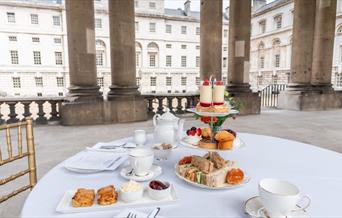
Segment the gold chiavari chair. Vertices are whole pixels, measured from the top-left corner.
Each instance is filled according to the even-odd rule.
[[[14,180],[27,174],[29,175],[29,184],[17,189],[6,195],[0,197],[0,203],[1,203],[18,194],[29,189],[32,189],[36,185],[37,181],[36,168],[35,153],[35,149],[33,133],[33,122],[31,118],[27,118],[26,121],[13,124],[0,125],[0,131],[6,131],[6,136],[7,152],[8,154],[6,159],[3,159],[0,146],[0,166],[10,163],[14,161],[19,160],[25,157],[28,157],[28,169],[18,172],[6,178],[0,180],[0,187]],[[18,153],[13,155],[13,147],[11,137],[11,129],[17,129],[18,138]],[[23,132],[25,128],[26,130],[27,151],[23,151]]]

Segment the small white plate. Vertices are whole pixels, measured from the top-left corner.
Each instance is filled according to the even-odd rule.
[[[233,148],[230,150],[224,150],[212,149],[208,149],[202,148],[198,146],[191,144],[187,142],[182,139],[181,138],[180,144],[188,147],[196,149],[200,149],[210,151],[215,151],[226,152],[242,148],[246,146],[245,142],[238,137],[236,137],[233,142]]]
[[[128,208],[134,208],[143,206],[146,207],[152,207],[158,205],[166,204],[170,204],[176,202],[178,199],[174,186],[171,186],[171,194],[167,198],[160,200],[154,200],[149,197],[147,190],[144,190],[143,198],[139,200],[134,202],[128,203],[125,202],[120,199],[120,195],[118,200],[115,204],[103,206],[104,205],[98,205],[95,200],[93,205],[90,207],[82,207],[78,208],[72,207],[71,202],[73,196],[77,190],[70,190],[65,193],[58,205],[56,209],[57,212],[62,213],[83,213],[100,211],[111,210],[120,210]]]
[[[126,167],[121,170],[120,175],[124,178],[128,180],[133,180],[138,182],[142,182],[150,180],[155,178],[161,174],[162,173],[162,169],[161,167],[156,165],[152,165],[151,169],[150,169],[148,174],[145,176],[138,176],[133,173],[132,175],[127,175],[132,169],[130,166]]]
[[[176,173],[177,177],[189,184],[194,186],[199,187],[204,189],[217,190],[233,189],[241,187],[247,184],[251,179],[249,176],[245,175],[244,180],[243,179],[242,183],[236,185],[232,185],[227,183],[223,186],[221,187],[212,187],[197,183],[194,182],[187,179],[183,177],[175,170],[175,175]],[[177,165],[176,165],[175,169],[177,169]]]
[[[260,211],[263,207],[262,202],[261,204],[260,198],[258,195],[247,200],[244,205],[244,210],[246,214],[253,218],[267,218],[263,215],[265,214],[261,214]],[[304,210],[301,210],[293,212],[287,216],[285,217],[288,218],[309,218],[308,212]],[[297,208],[295,209],[300,209],[300,208],[297,204]]]
[[[239,111],[232,109],[231,109],[227,112],[222,113],[210,112],[202,112],[196,111],[196,108],[190,108],[186,110],[189,112],[191,112],[196,114],[200,116],[215,117],[222,117],[227,116],[233,114],[239,114]]]

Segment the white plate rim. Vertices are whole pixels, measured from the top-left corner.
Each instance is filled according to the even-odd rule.
[[[181,139],[179,143],[182,145],[195,149],[205,150],[207,151],[226,152],[230,152],[236,150],[242,149],[242,148],[246,147],[246,143],[239,137],[238,136],[235,138],[238,138],[240,142],[240,145],[237,147],[233,146],[233,149],[229,150],[210,149],[202,148],[198,146],[193,145],[184,141],[184,137]]]
[[[193,113],[194,113],[200,116],[216,117],[220,117],[227,116],[233,114],[233,115],[235,114],[239,114],[239,111],[234,109],[231,109],[227,112],[222,113],[212,112],[202,112],[196,111],[196,108],[188,108],[187,111]]]
[[[205,189],[214,190],[226,190],[235,189],[243,186],[249,183],[251,179],[252,178],[245,173],[245,177],[243,181],[244,182],[237,185],[232,185],[228,184],[227,186],[217,187],[212,187],[201,184],[196,183],[188,180],[180,175],[177,171],[177,168],[178,164],[176,164],[175,167],[175,173],[177,177],[191,185]]]
[[[153,167],[157,168],[153,171],[151,170],[153,173],[154,174],[150,177],[140,177],[142,178],[137,177],[131,178],[133,177],[127,177],[123,172],[123,171],[127,171],[126,169],[131,167],[129,166],[123,167],[120,172],[120,176],[124,178],[124,179],[137,181],[138,182],[142,182],[151,180],[157,177],[162,174],[162,167],[158,165],[154,164],[153,164],[152,168]]]

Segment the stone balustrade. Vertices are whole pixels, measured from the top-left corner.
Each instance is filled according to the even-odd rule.
[[[65,99],[61,97],[37,97],[33,98],[0,98],[0,124],[9,123],[14,123],[23,120],[27,117],[31,117],[35,120],[36,124],[47,124],[53,121],[60,121],[61,117],[59,111],[60,105]],[[179,93],[177,94],[146,94],[142,96],[146,99],[147,114],[151,117],[156,113],[161,114],[165,112],[167,107],[172,112],[176,114],[184,114],[188,108],[193,107],[198,103],[199,95],[195,93],[190,94],[184,93]]]

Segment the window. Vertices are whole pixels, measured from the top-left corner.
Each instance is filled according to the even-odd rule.
[[[279,15],[275,17],[274,16],[274,21],[275,27],[276,29],[280,29],[282,26],[282,17],[283,16]]]
[[[259,22],[259,26],[260,32],[261,34],[266,32],[266,20],[263,20]]]
[[[141,85],[141,77],[136,77],[136,85],[139,86]]]
[[[63,63],[62,56],[62,52],[55,52],[55,59],[56,65],[62,65]]]
[[[172,77],[166,77],[166,86],[172,86]]]
[[[33,14],[29,15],[31,16],[31,24],[39,24],[38,15],[39,14]]]
[[[96,18],[95,21],[95,28],[102,28],[102,19],[98,18]]]
[[[156,3],[154,2],[149,2],[149,8],[151,9],[155,9],[156,7]]]
[[[41,77],[35,77],[35,81],[36,87],[43,87],[43,78]]]
[[[15,14],[16,13],[11,12],[7,12],[7,19],[8,23],[16,23]]]
[[[227,67],[227,58],[225,57],[223,57],[223,64],[222,62],[223,68],[225,68]]]
[[[281,55],[277,54],[275,56],[275,67],[279,67],[280,65],[280,56]]]
[[[200,49],[200,45],[196,45],[196,50],[199,50]]]
[[[342,44],[340,47],[340,62],[342,62]]]
[[[259,62],[259,66],[262,70],[264,68],[264,64],[265,58],[264,57],[260,57]]]
[[[200,27],[196,27],[196,35],[200,35]]]
[[[200,67],[200,56],[196,56],[196,67]]]
[[[223,79],[222,79],[225,85],[226,83],[227,85],[227,77],[223,77]]]
[[[139,22],[135,22],[135,31],[138,32],[139,30]]]
[[[166,24],[165,28],[165,32],[168,33],[172,33],[172,26],[170,24]]]
[[[57,77],[56,79],[57,83],[57,87],[64,87],[64,78],[62,77]]]
[[[139,6],[138,1],[134,1],[135,7],[136,8]]]
[[[200,85],[201,79],[200,81],[200,77],[196,77],[195,81],[196,85]]]
[[[11,60],[11,64],[19,64],[18,53],[18,51],[12,50],[11,52],[10,50]]]
[[[136,66],[140,66],[140,52],[136,52]]]
[[[186,49],[187,47],[187,45],[183,44],[181,45],[181,49]]]
[[[104,52],[102,51],[96,51],[96,65],[99,66],[103,66],[104,64]]]
[[[150,54],[149,57],[150,67],[155,67],[156,65],[156,55],[154,54]]]
[[[186,67],[187,63],[186,56],[181,56],[181,67]]]
[[[171,55],[167,55],[166,58],[166,67],[171,67],[172,65],[172,56]]]
[[[228,30],[226,29],[224,29],[224,34],[223,34],[226,39],[228,35]]]
[[[103,87],[104,87],[104,78],[102,77],[97,77],[97,82],[98,86]]]
[[[149,23],[149,31],[152,32],[156,32],[156,23]]]
[[[181,77],[181,86],[186,86],[187,84],[187,77]]]
[[[20,77],[13,77],[12,79],[13,83],[13,87],[16,88],[21,88],[21,84]]]
[[[60,24],[60,16],[53,16],[53,25],[56,26],[60,26],[61,22]]]
[[[17,36],[9,36],[9,41],[17,41]]]
[[[39,43],[40,42],[40,38],[38,37],[32,37],[32,42]]]
[[[223,51],[227,51],[227,47],[223,47]]]
[[[57,44],[61,44],[61,38],[54,38],[54,43]]]
[[[166,48],[172,48],[172,45],[170,44],[166,44]]]
[[[58,92],[58,96],[62,97],[63,96],[63,92]]]
[[[36,65],[40,65],[41,63],[41,55],[40,51],[33,51],[34,64]]]
[[[150,77],[150,86],[156,86],[156,77]]]
[[[38,98],[39,97],[42,97],[42,93],[38,92],[40,93],[37,93]]]
[[[340,26],[339,28],[338,26],[337,33],[338,35],[342,34],[342,26]]]
[[[181,26],[181,34],[187,34],[187,27],[185,26]]]

